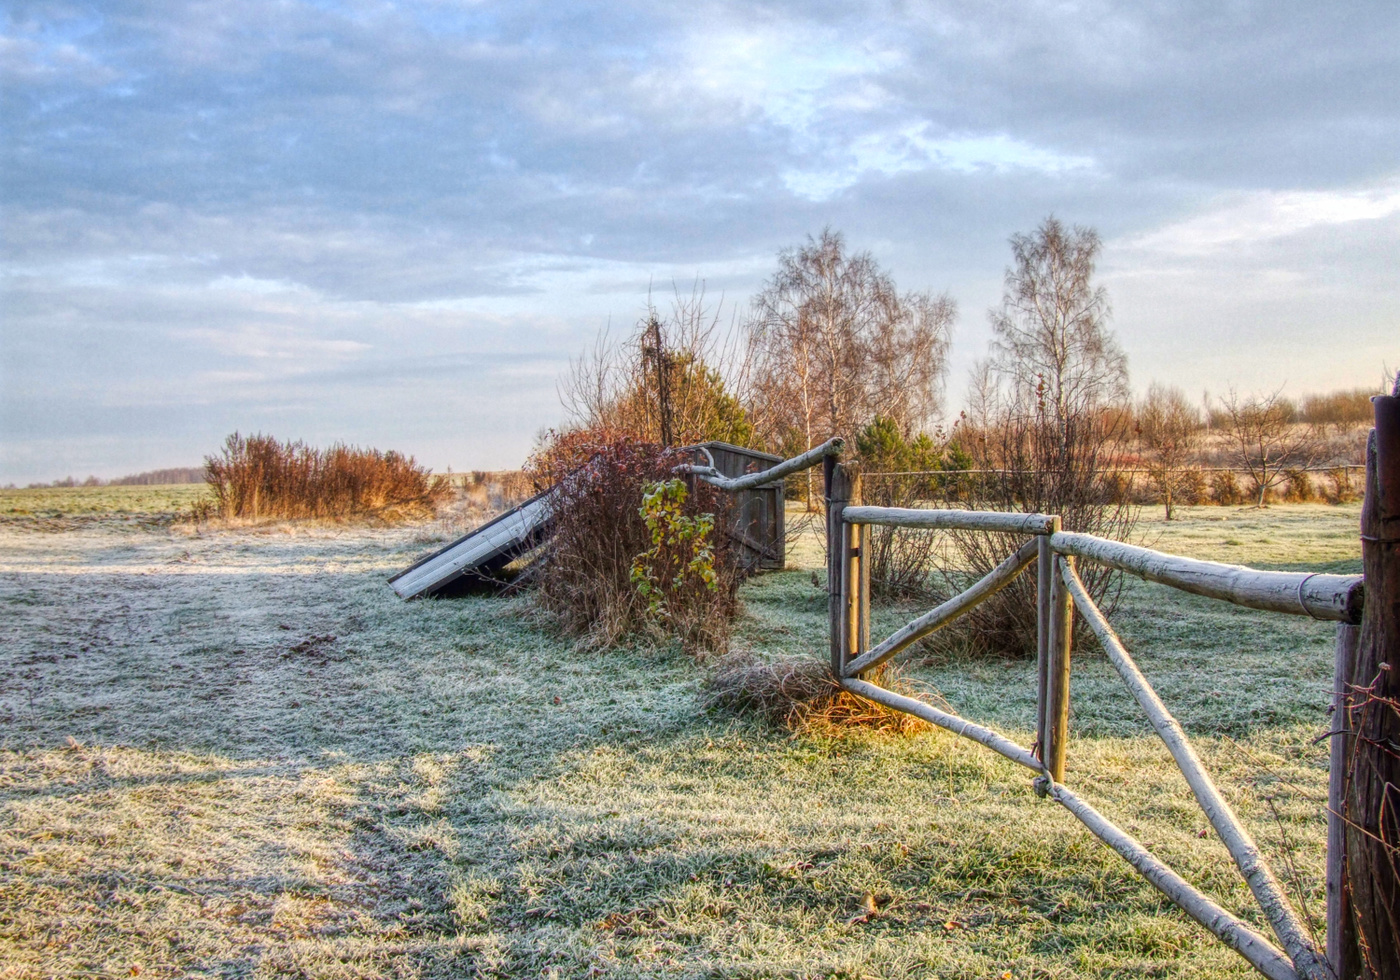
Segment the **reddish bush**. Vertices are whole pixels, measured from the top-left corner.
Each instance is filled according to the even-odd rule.
[[[690,576],[667,594],[664,605],[648,600],[633,578],[634,562],[655,547],[642,511],[644,485],[672,479],[674,466],[690,460],[689,454],[609,433],[585,430],[556,437],[526,465],[537,487],[555,486],[555,531],[540,574],[538,595],[541,606],[569,633],[597,646],[611,645],[629,634],[672,635],[691,653],[702,654],[725,649],[737,601],[739,574],[727,537],[718,532],[708,544],[713,550],[714,581]],[[686,478],[687,490],[679,512],[689,518],[715,514],[715,528],[725,527],[726,495],[702,481]]]
[[[325,450],[311,448],[298,441],[284,443],[262,434],[245,437],[236,432],[227,438],[221,455],[205,457],[205,478],[215,494],[217,512],[224,517],[324,518],[370,514],[392,509],[431,510],[452,494],[446,477],[433,477],[412,458],[399,454],[336,444]]]

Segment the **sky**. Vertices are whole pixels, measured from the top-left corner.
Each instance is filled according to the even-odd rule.
[[[1190,393],[1309,392],[1372,384],[1400,365],[1400,13],[1396,2],[1166,2],[638,3],[278,0],[6,2],[0,27],[0,484],[198,464],[233,430],[398,449],[439,470],[519,466],[541,429],[563,421],[558,382],[603,328],[627,332],[648,300],[700,280],[724,322],[740,321],[783,250],[830,226],[876,258],[905,290],[947,291],[959,304],[948,385],[949,410],[959,407],[971,363],[984,353],[1014,233],[1031,231],[1048,215],[1097,229],[1105,242],[1098,268],[1137,390],[1156,379]]]

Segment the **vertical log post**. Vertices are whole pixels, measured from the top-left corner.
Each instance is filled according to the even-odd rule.
[[[1073,557],[1056,555],[1051,585],[1045,705],[1045,740],[1041,757],[1054,782],[1062,782],[1065,774],[1069,728],[1070,666],[1074,614],[1073,599],[1062,574],[1064,565],[1073,566]]]
[[[1369,980],[1397,980],[1400,976],[1400,380],[1398,376],[1394,395],[1373,398],[1375,425],[1368,444],[1366,482],[1361,529],[1365,598],[1359,643],[1348,673],[1348,697],[1354,735],[1347,781],[1345,814],[1347,884],[1361,960],[1361,975]]]
[[[1054,553],[1050,546],[1050,534],[1043,534],[1038,537],[1037,571],[1037,706],[1035,751],[1044,762],[1046,741],[1047,682],[1049,662],[1052,579],[1056,573],[1054,563]],[[1060,530],[1061,520],[1056,516],[1050,533]]]
[[[827,564],[831,669],[840,678],[844,667],[846,650],[844,624],[846,616],[845,595],[845,574],[847,565],[843,513],[851,498],[850,472],[832,456],[826,456],[823,462],[826,492]]]
[[[845,613],[844,664],[855,660],[869,648],[870,574],[868,557],[870,550],[871,528],[863,524],[847,524],[845,541],[847,549],[847,581],[849,585],[845,599]],[[849,472],[850,484],[850,505],[858,505],[861,501],[860,474],[853,470]],[[870,675],[881,673],[881,667],[860,675],[861,679],[869,679]]]
[[[1360,976],[1355,933],[1346,881],[1346,827],[1343,817],[1346,793],[1346,773],[1352,747],[1350,713],[1347,708],[1347,678],[1356,654],[1360,631],[1357,625],[1339,623],[1336,630],[1329,768],[1326,869],[1326,955],[1335,980],[1356,980]]]

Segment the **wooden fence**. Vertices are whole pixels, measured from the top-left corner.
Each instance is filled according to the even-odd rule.
[[[825,470],[831,670],[844,689],[922,719],[982,745],[1033,772],[1035,793],[1061,805],[1184,911],[1272,980],[1345,980],[1396,977],[1400,962],[1391,962],[1395,939],[1373,931],[1400,911],[1384,889],[1396,881],[1394,840],[1385,840],[1387,793],[1397,788],[1382,778],[1377,806],[1379,835],[1363,826],[1348,809],[1349,777],[1358,770],[1358,753],[1371,741],[1382,750],[1378,771],[1387,771],[1384,738],[1357,738],[1357,691],[1374,700],[1390,666],[1376,650],[1396,650],[1400,572],[1392,570],[1387,588],[1396,595],[1388,604],[1364,603],[1364,576],[1262,571],[1176,556],[1062,529],[1057,515],[862,506],[859,471],[839,461],[841,440],[834,440],[764,473],[733,481],[696,467],[691,472],[729,490],[822,462]],[[1176,589],[1256,609],[1337,622],[1334,706],[1340,725],[1332,740],[1328,811],[1327,952],[1318,951],[1251,836],[1217,788],[1180,725],[1149,683],[1083,584],[1075,565],[1080,561],[1099,563]],[[1205,895],[1064,784],[1068,744],[1073,616],[1077,610],[1168,749],[1207,818],[1226,847],[1269,924],[1277,945]],[[954,621],[1006,586],[1033,565],[1037,579],[1037,715],[1035,743],[1029,749],[984,725],[879,686],[879,667],[913,643]],[[870,573],[868,561],[872,526],[932,530],[983,531],[1025,536],[1025,541],[980,581],[872,645],[870,634]],[[1393,418],[1388,458],[1372,433],[1367,470],[1367,507],[1379,514],[1362,534],[1368,577],[1383,558],[1395,566],[1400,533],[1400,381],[1395,398],[1382,398]],[[1379,882],[1380,910],[1349,907],[1355,881]],[[1384,845],[1363,869],[1357,859],[1347,862],[1358,828]],[[1376,679],[1370,679],[1357,648],[1371,649]],[[1368,927],[1379,940],[1381,960],[1363,939]],[[1387,482],[1392,488],[1388,497],[1377,488]]]

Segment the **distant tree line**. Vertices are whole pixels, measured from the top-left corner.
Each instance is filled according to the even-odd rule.
[[[204,467],[176,467],[141,472],[107,480],[91,475],[80,481],[71,476],[47,483],[38,482],[27,484],[30,489],[48,488],[116,486],[140,486],[203,483],[205,479]]]

